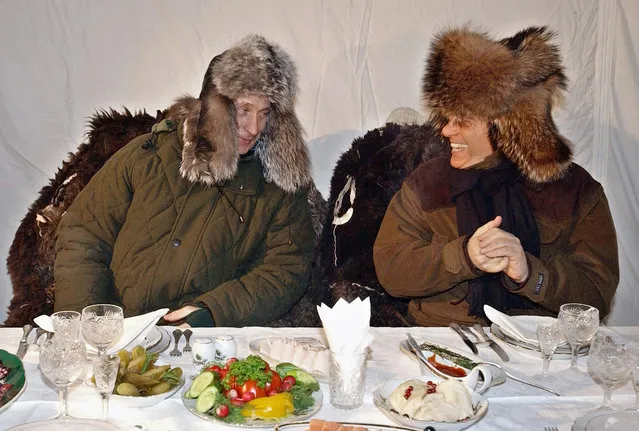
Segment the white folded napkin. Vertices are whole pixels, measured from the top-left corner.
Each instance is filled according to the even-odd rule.
[[[484,311],[487,317],[494,323],[499,326],[500,330],[511,337],[534,344],[538,343],[536,332],[538,323],[554,323],[558,319],[548,316],[538,316],[528,315],[510,316],[488,305],[484,305]]]
[[[156,322],[170,310],[167,308],[163,308],[158,310],[141,315],[125,318],[123,322],[123,333],[119,340],[107,352],[114,353],[126,347],[136,341],[140,344],[151,329],[154,327]],[[54,332],[52,320],[50,316],[44,315],[40,315],[33,320],[41,328],[50,332]],[[91,346],[87,345],[87,350],[95,352],[97,350]]]
[[[340,298],[335,305],[331,308],[322,303],[321,306],[317,306],[318,313],[321,319],[330,350],[336,353],[341,354],[354,353],[359,354],[363,353],[373,339],[369,332],[370,328],[370,318],[371,314],[369,297],[362,301],[359,297],[349,303]]]

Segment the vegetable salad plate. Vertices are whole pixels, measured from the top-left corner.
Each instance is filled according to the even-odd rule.
[[[0,413],[6,411],[10,406],[24,391],[26,387],[26,377],[22,361],[16,356],[4,350],[0,349]]]
[[[198,412],[196,408],[196,399],[191,399],[184,397],[188,390],[182,392],[182,400],[185,407],[193,414],[207,421],[229,426],[245,428],[272,428],[276,425],[286,423],[293,421],[302,421],[311,417],[319,411],[323,402],[323,394],[321,389],[313,393],[315,404],[307,410],[301,411],[277,420],[246,419],[244,423],[239,423],[224,421],[211,414]]]

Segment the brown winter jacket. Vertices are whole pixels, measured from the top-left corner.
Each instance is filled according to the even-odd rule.
[[[451,200],[449,192],[449,174],[452,169],[447,158],[438,158],[424,163],[415,170],[389,204],[374,246],[374,258],[377,275],[383,287],[393,296],[413,298],[409,306],[408,317],[415,325],[444,326],[453,321],[468,323],[483,322],[474,316],[468,316],[467,281],[483,274],[472,265],[467,254],[467,237],[458,234],[455,204]],[[572,302],[586,303],[598,307],[602,318],[607,314],[619,280],[619,273],[616,234],[607,201],[602,187],[579,165],[573,164],[563,178],[536,189],[521,182],[521,186],[529,200],[538,225],[541,245],[540,259],[527,253],[530,274],[529,279],[519,287],[506,276],[502,276],[502,285],[534,302],[537,308],[522,310],[505,310],[509,314],[556,314],[563,303]]]
[[[240,161],[236,176],[216,187],[186,180],[179,173],[183,144],[183,124],[164,121],[154,126],[154,133],[138,137],[112,156],[77,197],[60,222],[56,247],[55,275],[56,283],[55,310],[79,309],[91,303],[106,302],[121,303],[127,317],[165,307],[176,309],[184,305],[202,302],[209,308],[218,326],[262,325],[282,315],[303,295],[307,285],[314,241],[306,187],[290,193],[265,180],[259,157]]]

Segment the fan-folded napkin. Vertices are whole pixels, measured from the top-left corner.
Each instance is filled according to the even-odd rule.
[[[141,315],[125,318],[123,322],[123,333],[119,340],[108,350],[109,353],[119,351],[138,339],[140,343],[149,332],[155,325],[157,321],[169,311],[168,307]],[[43,329],[54,333],[51,317],[46,315],[42,315],[35,318],[34,322]],[[92,347],[87,345],[87,349],[91,351],[97,351]]]
[[[324,304],[317,306],[318,313],[320,317],[328,344],[331,351],[338,354],[347,354],[352,353],[359,354],[364,353],[366,349],[373,339],[369,332],[371,311],[369,297],[362,301],[359,297],[349,303],[342,298],[340,298],[335,305],[331,308]]]
[[[548,316],[534,316],[530,315],[510,316],[488,305],[484,305],[484,311],[487,317],[495,324],[499,326],[500,330],[511,337],[534,344],[538,343],[536,332],[538,323],[554,323],[558,319]]]

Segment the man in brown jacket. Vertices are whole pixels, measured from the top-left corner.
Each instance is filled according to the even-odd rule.
[[[170,321],[184,319],[191,326],[231,326],[262,325],[283,315],[302,297],[307,287],[315,238],[307,195],[312,182],[309,155],[294,108],[298,85],[295,65],[286,52],[259,36],[249,36],[213,59],[207,70],[199,98],[184,97],[171,107],[167,120],[155,125],[151,133],[136,138],[111,157],[76,198],[60,222],[56,246],[55,275],[55,310],[80,309],[88,304],[104,302],[122,305],[126,315],[135,315],[165,307],[175,309],[164,318]]]
[[[486,323],[483,306],[487,304],[510,314],[556,314],[561,304],[568,302],[586,303],[598,308],[602,317],[607,314],[619,280],[617,244],[613,222],[603,188],[583,168],[572,162],[571,144],[558,132],[550,112],[567,84],[558,49],[551,41],[554,35],[545,28],[528,28],[509,38],[497,41],[482,33],[463,27],[442,32],[433,41],[423,80],[423,93],[434,127],[451,143],[451,159],[434,159],[420,165],[405,182],[388,207],[374,246],[376,272],[382,285],[392,296],[412,298],[407,317],[415,325],[444,326],[453,321],[468,323]]]

